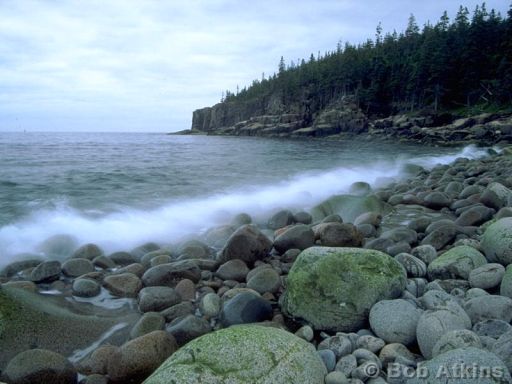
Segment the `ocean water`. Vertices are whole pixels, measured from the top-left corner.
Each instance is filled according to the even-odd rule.
[[[234,214],[245,212],[261,220],[278,208],[307,209],[334,194],[346,192],[353,182],[366,181],[377,187],[385,177],[399,178],[405,163],[414,163],[430,168],[439,163],[450,163],[458,157],[483,157],[486,149],[470,148],[440,148],[399,143],[371,143],[361,140],[337,141],[300,140],[241,137],[171,136],[163,134],[129,133],[0,133],[0,266],[16,259],[16,254],[27,252],[41,254],[40,244],[54,235],[72,235],[79,244],[95,242],[107,251],[128,250],[147,241],[170,243],[193,233],[199,233],[213,226],[228,223]]]

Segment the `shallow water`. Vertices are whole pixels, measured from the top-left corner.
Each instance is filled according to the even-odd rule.
[[[334,194],[346,192],[354,181],[366,181],[374,185],[385,177],[399,177],[404,164],[413,163],[429,168],[438,163],[449,163],[459,156],[476,157],[484,155],[485,150],[468,147],[464,149],[427,147],[400,143],[371,143],[359,140],[340,141],[292,140],[261,138],[191,136],[169,136],[161,134],[105,133],[0,133],[0,265],[12,261],[14,253],[38,251],[40,243],[53,235],[66,234],[74,236],[78,243],[95,242],[109,252],[129,249],[146,241],[172,242],[187,234],[199,232],[211,226],[228,222],[232,215],[243,212],[262,217],[278,207],[306,209]]]

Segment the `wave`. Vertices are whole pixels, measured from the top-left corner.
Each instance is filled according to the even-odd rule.
[[[235,215],[242,212],[250,213],[257,221],[266,218],[273,211],[280,208],[289,208],[298,210],[307,209],[332,195],[347,192],[352,182],[365,181],[372,185],[384,178],[401,178],[406,163],[413,163],[429,169],[438,164],[448,164],[460,157],[464,157],[473,159],[485,156],[489,151],[473,146],[469,146],[460,151],[440,156],[404,157],[363,166],[343,167],[314,173],[298,174],[273,185],[250,186],[227,193],[170,202],[156,209],[144,211],[127,207],[118,212],[98,217],[92,217],[63,203],[52,209],[39,210],[22,220],[0,228],[0,264],[6,264],[14,259],[16,254],[23,252],[37,253],[38,248],[41,243],[52,236],[66,234],[73,236],[81,244],[90,242],[98,244],[107,252],[130,249],[149,241],[154,241],[165,244],[174,242],[188,235],[201,232],[213,226],[227,223]]]

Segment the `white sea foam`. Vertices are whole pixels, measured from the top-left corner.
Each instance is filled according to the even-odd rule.
[[[296,175],[274,185],[250,186],[228,193],[173,201],[156,209],[148,211],[136,210],[128,207],[119,212],[92,218],[62,203],[57,209],[37,211],[23,220],[0,228],[0,264],[5,264],[13,260],[13,255],[22,252],[35,252],[39,244],[49,237],[59,234],[69,234],[75,237],[79,243],[93,242],[100,245],[108,252],[120,250],[128,250],[147,241],[169,243],[191,233],[197,233],[209,227],[220,224],[225,224],[234,215],[241,212],[246,212],[256,217],[263,217],[278,208],[287,207],[295,209],[307,209],[332,195],[347,192],[351,184],[357,181],[365,181],[371,184],[382,178],[398,178],[405,163],[414,163],[430,169],[437,164],[449,164],[459,157],[475,158],[484,156],[487,152],[483,149],[470,146],[452,154],[434,157],[398,158],[392,161],[380,162],[369,165],[333,169],[321,172]]]

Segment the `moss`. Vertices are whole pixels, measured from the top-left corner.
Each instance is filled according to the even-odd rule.
[[[405,273],[400,264],[383,252],[353,248],[339,248],[313,247],[301,253],[288,274],[287,287],[283,301],[283,308],[286,313],[294,317],[302,318],[309,322],[317,329],[337,331],[348,331],[355,328],[365,321],[371,307],[377,300],[398,297],[404,288],[406,280]]]
[[[497,262],[506,266],[507,265],[512,263],[512,217],[507,217],[498,220],[490,225],[488,227],[485,231],[481,243],[481,247],[487,258],[490,262]]]
[[[479,251],[472,247],[463,245],[451,249],[432,261],[428,267],[429,275],[433,278],[439,278],[443,279],[452,278],[459,278],[468,279],[470,271],[487,263],[486,259]]]

